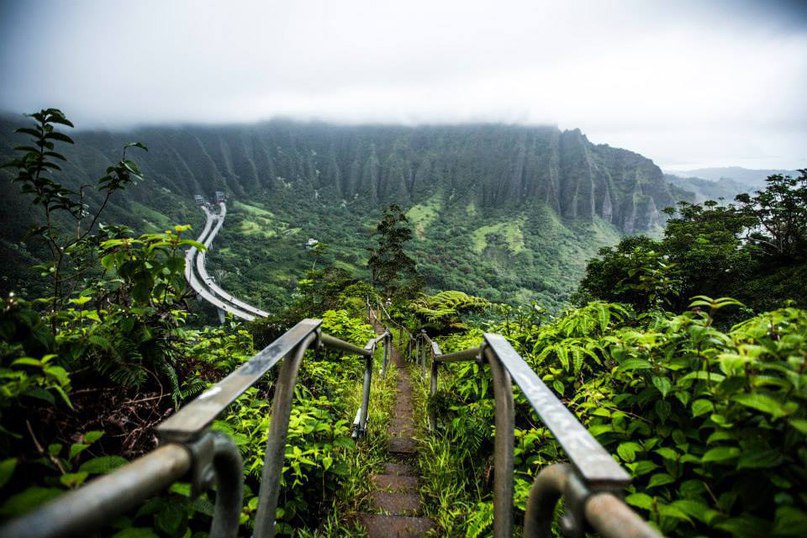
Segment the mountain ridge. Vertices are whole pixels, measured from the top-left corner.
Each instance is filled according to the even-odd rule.
[[[562,131],[556,127],[528,127],[488,124],[422,126],[343,126],[331,124],[275,121],[241,126],[145,127],[130,132],[78,131],[72,134],[80,147],[86,145],[111,161],[117,157],[117,148],[133,138],[149,145],[149,153],[136,156],[145,174],[163,186],[188,195],[222,189],[239,197],[275,190],[288,183],[350,202],[360,196],[373,205],[395,203],[413,206],[437,191],[470,193],[481,208],[515,207],[530,199],[544,201],[564,218],[591,220],[596,215],[626,233],[651,231],[660,225],[660,209],[676,203],[659,167],[647,158],[627,150],[592,144],[579,129]],[[64,152],[79,159],[78,168],[87,168],[93,160],[85,151],[74,152],[68,147]]]
[[[346,126],[278,121],[236,126],[148,127],[128,132],[70,131],[77,144],[60,148],[70,159],[64,170],[65,183],[74,190],[100,176],[105,167],[119,159],[121,146],[135,140],[147,144],[149,152],[130,150],[146,179],[117,196],[109,206],[104,221],[125,223],[137,230],[163,229],[176,221],[200,226],[202,220],[193,203],[193,194],[209,195],[220,189],[245,206],[235,206],[222,235],[228,246],[215,253],[209,263],[236,281],[233,290],[260,304],[276,305],[313,264],[297,236],[314,237],[332,246],[331,262],[355,274],[362,274],[375,217],[386,204],[397,203],[410,212],[418,229],[414,249],[432,287],[478,293],[495,300],[542,298],[549,304],[560,306],[574,288],[587,258],[625,233],[657,233],[664,217],[659,210],[675,204],[681,192],[666,182],[660,169],[649,159],[631,151],[591,143],[579,129],[563,131],[557,128],[483,124],[446,126]],[[9,191],[0,203],[4,255],[15,255],[22,243],[19,227],[32,217],[21,209],[25,197]],[[0,124],[0,160],[11,159],[11,147],[23,140],[8,134],[17,124]],[[260,292],[249,289],[254,282],[267,279],[266,270],[273,275]],[[97,208],[98,196],[88,192],[87,203]],[[18,191],[8,181],[3,190]]]

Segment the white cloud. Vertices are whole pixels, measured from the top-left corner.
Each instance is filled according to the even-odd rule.
[[[547,2],[523,1],[294,2],[20,2],[3,3],[0,26],[0,107],[22,112],[45,106],[60,106],[82,126],[117,126],[161,122],[225,122],[262,120],[278,115],[348,122],[399,122],[408,123],[482,121],[559,124],[563,128],[580,127],[592,140],[637,150],[665,166],[680,163],[794,167],[806,165],[807,111],[802,96],[807,88],[807,30],[805,10],[792,3],[599,1]]]

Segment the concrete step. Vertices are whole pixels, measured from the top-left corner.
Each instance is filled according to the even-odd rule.
[[[419,495],[415,493],[393,493],[375,490],[370,493],[370,497],[374,506],[379,512],[392,515],[413,516],[419,515],[421,508],[421,504]]]
[[[396,463],[385,463],[383,467],[384,474],[392,475],[413,476],[417,475],[417,468],[412,465]]]
[[[405,476],[389,474],[383,475],[374,475],[370,480],[377,489],[389,492],[416,493],[418,488],[418,478],[414,476]]]
[[[367,528],[368,534],[368,538],[414,538],[422,536],[435,527],[434,522],[430,519],[418,517],[400,516],[373,514],[359,514],[359,521]]]
[[[415,440],[409,437],[392,437],[388,443],[388,452],[399,457],[410,457],[415,455],[417,451],[417,446]]]

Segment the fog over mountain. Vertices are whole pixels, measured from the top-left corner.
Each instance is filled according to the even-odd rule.
[[[278,117],[317,119],[340,123],[445,124],[487,122],[532,125],[557,125],[563,130],[581,129],[593,141],[636,151],[673,170],[735,165],[751,168],[807,167],[807,111],[803,97],[807,83],[807,3],[796,1],[702,1],[651,2],[630,0],[614,3],[577,0],[566,2],[507,1],[494,4],[483,2],[271,2],[109,1],[50,2],[34,0],[0,2],[0,108],[19,114],[48,106],[60,107],[81,126],[115,128],[146,124],[252,122]]]

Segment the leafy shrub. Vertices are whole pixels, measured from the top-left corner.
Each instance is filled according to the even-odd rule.
[[[635,479],[626,500],[665,532],[688,536],[723,533],[735,536],[802,535],[807,531],[805,484],[807,419],[806,401],[807,311],[788,307],[752,317],[724,332],[714,326],[714,316],[722,309],[738,305],[735,300],[700,297],[692,305],[693,309],[677,316],[661,312],[637,318],[623,305],[595,302],[529,332],[517,333],[517,344],[530,364],[580,418],[603,445],[627,467]],[[485,375],[468,363],[441,377],[440,401],[445,434],[452,433],[453,450],[460,453],[467,447],[486,445],[470,432],[486,431],[487,439],[492,435],[492,415],[473,415],[469,402],[480,397],[479,406],[492,398]],[[543,466],[565,458],[562,451],[545,428],[535,425],[535,416],[524,398],[516,390],[516,507],[520,514],[531,477]],[[441,342],[449,350],[479,345],[478,332],[468,341],[457,335]],[[475,496],[483,510],[489,492]],[[469,476],[468,491],[478,478]]]

